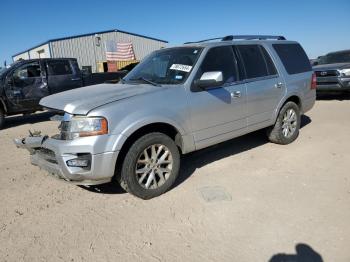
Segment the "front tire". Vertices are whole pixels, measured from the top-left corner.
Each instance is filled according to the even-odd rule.
[[[274,143],[285,145],[295,141],[299,134],[300,125],[301,121],[300,110],[297,104],[291,101],[285,104],[280,111],[276,121],[275,125],[267,129],[267,134],[270,141]]]
[[[4,111],[0,108],[0,129],[2,129],[4,127],[5,123],[5,115]]]
[[[142,199],[150,199],[166,192],[174,183],[178,175],[180,166],[180,156],[179,151],[174,141],[166,135],[162,133],[151,133],[143,136],[134,142],[125,156],[120,176],[120,184],[126,191]]]

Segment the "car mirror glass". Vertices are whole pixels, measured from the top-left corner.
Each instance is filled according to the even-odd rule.
[[[210,72],[207,72],[203,73],[200,79],[195,81],[195,85],[200,88],[205,89],[214,88],[219,86],[222,85],[223,81],[223,75],[221,71],[214,71]]]

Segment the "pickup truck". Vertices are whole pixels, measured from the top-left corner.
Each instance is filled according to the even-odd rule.
[[[345,50],[329,53],[327,55],[319,57],[318,61],[315,62],[313,68],[316,74],[317,80],[317,93],[343,93],[350,92],[350,50]]]
[[[18,114],[29,114],[43,109],[38,103],[42,98],[47,96],[76,88],[108,82],[115,82],[119,81],[121,77],[125,76],[127,72],[123,71],[107,73],[97,73],[91,74],[82,72],[79,67],[76,59],[72,58],[61,58],[59,59],[38,59],[24,60],[16,62],[9,67],[1,69],[0,74],[0,130],[4,125],[6,116]]]

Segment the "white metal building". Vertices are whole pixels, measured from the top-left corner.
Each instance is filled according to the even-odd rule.
[[[77,58],[78,62],[81,67],[91,67],[93,73],[97,71],[97,65],[101,65],[101,63],[105,63],[106,61],[105,45],[106,41],[125,42],[132,42],[136,60],[141,60],[152,51],[165,47],[168,42],[163,40],[119,30],[115,29],[112,30],[104,31],[92,33],[61,38],[49,40],[41,44],[22,52],[16,54],[12,56],[13,60],[16,61],[22,59],[47,58],[61,58],[66,57],[73,58]]]

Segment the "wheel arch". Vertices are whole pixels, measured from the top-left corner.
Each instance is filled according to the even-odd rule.
[[[284,105],[288,102],[293,102],[297,104],[299,108],[301,113],[302,113],[302,101],[299,95],[295,94],[290,94],[290,95],[281,101],[275,112],[274,118],[275,122],[277,118],[280,111]]]
[[[182,153],[184,149],[184,143],[181,131],[178,128],[171,124],[166,122],[155,122],[153,123],[149,123],[139,127],[136,129],[129,130],[125,140],[122,144],[116,161],[115,170],[115,175],[119,174],[127,151],[135,141],[144,135],[154,132],[162,133],[169,136],[175,143],[179,149],[180,153]]]
[[[281,108],[288,102],[294,102],[296,105],[297,103],[297,105],[302,112],[302,105],[301,98],[297,95],[292,95],[288,97],[284,102],[281,107]]]

